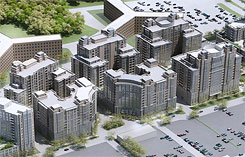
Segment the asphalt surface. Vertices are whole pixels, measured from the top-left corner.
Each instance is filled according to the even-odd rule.
[[[61,157],[82,157],[80,156],[93,157],[91,156],[96,157],[94,156],[103,157],[113,157],[117,156],[118,157],[122,156],[121,154],[114,149],[106,142],[93,146],[89,147],[85,149],[83,149],[79,151],[74,151],[70,153],[64,154],[66,155],[61,155]]]
[[[170,129],[170,130],[177,134],[186,132],[183,130],[187,129],[191,132],[187,134],[188,135],[182,137],[183,139],[187,137],[188,138],[192,141],[197,141],[203,145],[202,149],[203,148],[205,148],[210,152],[216,157],[219,157],[227,155],[232,156],[236,156],[241,153],[245,153],[245,142],[233,134],[228,131],[227,132],[227,128],[231,128],[237,132],[240,131],[245,132],[245,126],[242,126],[241,122],[245,121],[245,104],[242,104],[237,106],[229,108],[227,112],[231,112],[235,115],[231,116],[228,116],[225,112],[219,111],[200,117],[199,119],[210,127],[209,129],[207,126],[196,120],[180,121],[174,122],[166,127]],[[236,145],[236,144],[241,143],[242,145],[238,147],[238,148],[233,145],[230,143],[225,143],[222,141],[222,137],[217,137],[217,133],[210,129],[211,127],[213,129],[219,133],[219,134],[226,133],[228,139],[233,138],[232,142]],[[226,148],[221,152],[217,152],[219,151],[213,149],[214,145],[218,143],[220,143]]]
[[[165,154],[171,154],[171,153],[175,154],[179,156],[186,156],[191,155],[188,151],[183,148],[179,148],[185,152],[182,154],[181,154],[175,149],[172,148],[176,147],[180,145],[175,142],[176,141],[169,141],[165,139],[161,140],[160,141],[160,137],[163,137],[167,135],[163,133],[160,130],[156,129],[157,131],[157,136],[153,138],[143,141],[139,142],[147,151],[147,155],[152,155],[163,156]]]
[[[232,3],[225,2],[225,0],[200,0],[196,1],[192,0],[171,0],[172,4],[176,3],[176,6],[182,6],[185,10],[185,12],[190,12],[190,14],[196,18],[202,18],[202,21],[196,21],[192,19],[185,14],[184,19],[193,22],[193,24],[197,24],[198,25],[197,29],[204,33],[211,31],[215,29],[221,30],[225,25],[225,22],[215,17],[218,13],[219,14],[226,17],[231,21],[232,21],[232,17],[228,15],[224,15],[224,14],[219,12],[218,8],[215,8],[215,5],[217,5],[217,3],[222,3],[224,4],[231,9],[242,15],[244,15],[244,11],[241,9],[231,4]],[[179,8],[175,9],[173,8],[174,6],[173,5],[169,5],[159,0],[153,0],[149,1],[145,0],[138,0],[140,1],[135,1],[127,3],[126,4],[132,8],[136,6],[138,6],[145,11],[150,11],[149,9],[151,8],[156,9],[160,9],[160,8],[162,4],[163,6],[164,9],[170,8],[170,11],[177,12],[179,12]],[[194,10],[196,8],[207,14],[209,14],[212,18],[214,17],[219,21],[217,22],[210,22],[202,15],[197,16],[197,15]],[[233,1],[244,8],[245,6],[244,4],[243,4],[237,0]],[[136,2],[145,2],[145,6],[140,5]],[[156,6],[157,1],[161,3],[161,5]],[[207,22],[209,23],[207,24],[199,24],[203,22]],[[151,4],[148,7],[147,4]],[[221,25],[217,23],[221,22]]]

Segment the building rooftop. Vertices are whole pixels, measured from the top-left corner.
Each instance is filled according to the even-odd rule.
[[[228,25],[234,28],[245,28],[245,18],[237,21],[235,21]]]
[[[18,104],[6,98],[0,97],[0,109],[1,109],[8,113],[15,115],[20,115],[22,112],[29,111],[32,109],[28,107],[20,104]]]
[[[25,69],[24,69],[18,73],[16,74],[22,77],[26,77],[30,75],[32,75],[40,69],[52,64],[56,63],[56,61],[52,59],[48,58],[47,59],[40,62],[37,62],[37,60],[32,58],[33,59],[29,59],[32,61],[36,60],[35,62],[37,63],[32,65],[33,66],[28,67]],[[30,61],[28,60],[23,63],[24,64],[25,64]],[[33,61],[32,63],[34,63]]]
[[[68,88],[73,89],[70,96],[65,98],[61,98],[58,96],[57,96],[55,92],[51,90],[46,92],[42,91],[38,91],[34,93],[38,96],[40,102],[47,107],[49,107],[56,108],[61,107],[66,110],[70,110],[76,108],[77,106],[75,102],[76,100],[80,101],[87,100],[89,101],[92,100],[92,95],[96,90],[95,85],[93,85],[90,81],[85,78],[80,78],[70,85],[67,86]]]
[[[75,74],[69,71],[62,68],[60,68],[56,71],[52,73],[54,74],[58,77],[55,78],[55,80],[60,81],[64,79],[67,79],[75,75]]]
[[[46,35],[30,37],[20,38],[11,38],[1,33],[0,34],[0,48],[1,46],[0,52],[0,56],[4,54],[13,44],[26,43],[33,42],[55,40],[62,40],[61,36],[59,34],[53,35]]]

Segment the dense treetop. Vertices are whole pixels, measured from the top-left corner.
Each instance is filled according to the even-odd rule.
[[[67,2],[63,0],[0,0],[0,23],[4,24],[8,23],[12,23],[22,27],[32,34],[38,35],[51,34],[56,34],[69,35],[73,33],[81,33],[84,25],[84,20],[83,16],[79,13],[71,14],[73,13],[69,12]]]

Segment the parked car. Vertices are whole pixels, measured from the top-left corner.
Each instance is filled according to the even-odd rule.
[[[69,149],[70,148],[65,148],[64,151],[68,151]]]

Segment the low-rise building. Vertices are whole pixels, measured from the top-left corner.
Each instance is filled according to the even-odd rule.
[[[104,84],[103,93],[106,104],[114,113],[119,113],[128,114],[141,117],[150,113],[164,110],[168,107],[176,107],[176,85],[177,75],[174,71],[166,69],[158,65],[157,61],[151,58],[147,60],[143,63],[136,66],[135,74],[127,74],[121,69],[116,71],[111,69],[106,71],[104,75]]]
[[[55,92],[51,90],[46,92],[42,91],[38,91],[33,94],[33,103],[35,122],[35,126],[36,130],[49,140],[63,139],[70,136],[77,136],[83,133],[91,134],[96,119],[97,105],[97,88],[89,81],[85,78],[80,78],[73,83],[68,85],[66,85],[66,89],[69,94],[66,98],[60,98]]]
[[[12,141],[18,148],[18,150],[22,151],[27,150],[35,146],[34,140],[35,140],[34,128],[33,111],[32,109],[26,106],[13,102],[10,100],[6,98],[0,98],[0,137],[2,137],[7,141]],[[0,152],[4,154],[9,153],[13,153],[17,150],[16,149],[14,145],[12,150],[7,150],[7,152]]]
[[[245,40],[245,17],[241,19],[240,19],[229,24],[226,24],[225,27],[225,37],[229,40],[233,42],[243,40]]]
[[[230,44],[219,43],[221,44],[211,44],[206,46],[202,49],[183,54],[172,58],[172,69],[178,74],[177,85],[177,96],[183,100],[189,105],[196,104],[208,100],[212,97],[216,97],[222,94],[230,92],[239,89],[240,72],[241,64],[241,55],[237,54],[235,47]]]

